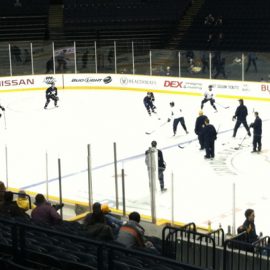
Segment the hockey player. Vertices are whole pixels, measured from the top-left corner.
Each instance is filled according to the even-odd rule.
[[[201,109],[203,109],[204,103],[208,102],[209,100],[211,105],[215,110],[217,113],[217,109],[214,103],[215,103],[214,95],[212,91],[213,86],[211,85],[209,85],[208,88],[209,88],[208,91],[205,92],[204,97],[204,98],[201,103]]]
[[[46,93],[46,102],[44,108],[45,109],[47,109],[48,103],[49,105],[51,98],[54,102],[55,107],[58,107],[57,103],[59,99],[57,95],[58,93],[54,83],[53,82],[49,88],[47,88]]]
[[[251,136],[251,134],[247,123],[246,118],[248,114],[248,112],[247,108],[244,104],[244,103],[243,99],[239,99],[239,104],[240,104],[237,108],[235,112],[235,114],[232,119],[234,122],[235,118],[237,120],[235,125],[233,133],[233,137],[235,137],[238,129],[239,128],[241,124],[243,124],[247,131],[249,136]]]
[[[208,117],[204,115],[202,110],[199,111],[199,115],[196,119],[195,126],[195,131],[194,129],[196,136],[197,134],[200,145],[200,150],[202,150],[206,147],[204,147],[204,142],[202,134],[203,130],[203,129],[205,126],[205,121],[207,118]]]
[[[175,107],[175,103],[174,102],[170,102],[171,112],[171,114],[169,118],[168,117],[168,122],[170,122],[172,118],[173,120],[173,130],[174,136],[176,135],[177,127],[180,121],[182,127],[185,131],[187,135],[188,134],[187,127],[186,129],[185,121],[183,116],[182,109],[178,108]]]
[[[5,108],[4,107],[0,105],[0,109],[3,111],[5,111]],[[0,114],[0,118],[2,115],[3,114]]]
[[[146,109],[149,115],[151,116],[151,110],[152,112],[152,113],[156,113],[155,109],[156,109],[155,105],[152,103],[155,101],[154,94],[151,92],[147,92],[147,95],[144,97],[143,102]]]

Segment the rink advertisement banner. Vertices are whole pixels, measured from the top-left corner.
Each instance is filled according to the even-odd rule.
[[[65,89],[77,89],[81,88],[88,89],[103,89],[122,90],[149,91],[175,93],[191,95],[203,95],[208,88],[212,84],[214,93],[223,97],[227,97],[231,98],[244,97],[268,99],[270,98],[270,84],[265,83],[249,82],[228,81],[218,80],[197,79],[170,77],[129,75],[119,74],[69,74],[64,76],[64,81]]]
[[[136,75],[114,74],[61,74],[57,75],[42,75],[24,76],[4,77],[0,78],[0,91],[15,91],[38,90],[44,90],[54,82],[58,89],[71,90],[87,89],[100,90],[111,90],[150,91],[174,94],[195,95],[203,95],[208,88],[209,85],[213,85],[213,93],[219,97],[230,98],[237,98],[239,97],[255,99],[270,100],[270,83],[264,82],[247,82],[233,81],[217,80],[197,79],[170,77]]]
[[[42,75],[35,75],[33,76],[23,76],[5,77],[1,77],[0,80],[0,91],[20,91],[35,90],[39,90],[46,89],[53,81],[55,85],[61,88],[63,84],[62,75],[54,75],[50,76]]]

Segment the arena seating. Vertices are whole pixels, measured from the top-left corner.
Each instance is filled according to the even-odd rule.
[[[166,41],[187,9],[191,2],[190,0],[180,0],[182,1],[170,0],[165,2],[160,0],[154,1],[146,1],[134,0],[130,1],[116,0],[112,1],[102,0],[101,1],[91,0],[78,1],[64,0],[64,25],[65,35],[69,37],[83,38],[87,37],[97,41],[103,39],[118,40],[116,39],[135,40],[140,39],[151,40],[153,47],[160,47],[162,42]]]
[[[203,50],[208,49],[216,49],[234,51],[268,51],[270,47],[269,34],[270,36],[270,27],[269,23],[270,19],[269,10],[270,6],[270,2],[265,0],[252,1],[248,0],[245,1],[241,0],[236,1],[230,0],[222,1],[206,0],[193,22],[183,41],[182,46],[186,48]],[[223,20],[223,24],[218,31],[223,33],[223,41],[219,44],[210,44],[207,42],[209,33],[210,33],[209,28],[205,26],[204,21],[205,17],[211,13],[214,17],[222,16]]]
[[[0,3],[0,21],[1,25],[0,32],[0,41],[25,40],[31,41],[32,40],[41,40],[45,39],[48,34],[48,24],[49,0],[30,1],[24,0],[14,1],[6,0],[2,0]]]

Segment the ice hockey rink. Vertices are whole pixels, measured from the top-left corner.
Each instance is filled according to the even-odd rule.
[[[157,214],[158,218],[172,219],[172,212],[175,221],[186,223],[195,222],[197,226],[207,227],[207,222],[211,221],[213,230],[220,225],[226,230],[228,225],[234,225],[233,208],[235,204],[235,225],[239,226],[244,220],[244,211],[248,208],[254,208],[256,216],[255,221],[257,233],[261,232],[265,235],[270,235],[270,231],[267,216],[270,211],[269,165],[270,158],[270,107],[268,102],[244,100],[249,112],[248,125],[254,120],[253,110],[258,111],[263,122],[262,153],[252,153],[252,137],[246,136],[241,147],[239,145],[247,133],[242,126],[238,131],[236,138],[232,138],[232,130],[235,123],[231,120],[239,103],[236,99],[216,99],[218,111],[216,114],[209,103],[205,104],[204,111],[218,131],[218,137],[216,143],[216,156],[214,160],[204,160],[205,151],[200,151],[197,137],[194,132],[195,121],[200,108],[201,97],[155,93],[157,114],[150,117],[143,105],[143,99],[146,93],[141,91],[81,90],[71,91],[59,89],[59,108],[54,108],[51,101],[47,111],[43,109],[45,101],[45,91],[35,91],[0,93],[1,104],[6,107],[5,116],[0,118],[0,177],[10,187],[46,194],[46,178],[48,178],[50,196],[59,196],[58,170],[58,159],[61,159],[63,198],[80,202],[88,202],[87,151],[87,143],[91,146],[92,173],[94,201],[106,202],[115,208],[115,191],[113,142],[117,145],[118,174],[123,167],[125,173],[126,211],[136,210],[145,215],[151,215],[149,183],[144,154],[153,139],[158,142],[158,148],[162,150],[167,166],[165,173],[165,185],[168,189],[166,193],[161,193],[158,187],[156,192]],[[188,131],[187,136],[179,124],[177,135],[173,137],[172,122],[166,123],[170,111],[169,102],[173,101],[183,110]],[[121,178],[119,175],[119,208],[122,209],[122,199]],[[230,106],[226,110],[223,106]],[[146,132],[153,132],[148,136]],[[178,144],[184,147],[179,149]]]

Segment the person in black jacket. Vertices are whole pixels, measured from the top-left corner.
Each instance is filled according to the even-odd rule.
[[[167,189],[168,188],[164,188],[164,172],[166,168],[166,163],[164,160],[162,151],[156,148],[157,147],[157,143],[156,141],[152,141],[151,143],[151,147],[152,147],[150,151],[157,151],[158,165],[158,176],[160,184],[161,192],[165,192]],[[151,171],[150,156],[151,154],[148,149],[145,153],[145,162],[147,166],[149,172]]]
[[[254,122],[250,124],[250,128],[253,128],[253,149],[252,153],[256,152],[260,152],[261,151],[261,147],[262,127],[262,121],[260,117],[258,112],[254,112],[255,117],[255,121]]]
[[[215,128],[214,126],[210,124],[210,122],[208,118],[206,118],[205,121],[205,126],[202,131],[203,140],[204,142],[204,146],[206,151],[206,155],[204,157],[207,159],[214,158],[215,156],[215,141],[217,137],[217,133]]]
[[[248,114],[248,112],[247,108],[244,104],[244,103],[243,99],[239,99],[239,101],[240,105],[237,108],[234,116],[233,117],[233,122],[236,118],[237,120],[234,129],[233,133],[233,137],[235,137],[238,129],[239,128],[241,124],[243,124],[247,131],[249,136],[251,136],[251,134],[247,123],[246,118]]]
[[[204,143],[202,133],[203,129],[205,126],[205,121],[207,118],[208,117],[204,115],[202,110],[199,111],[199,115],[196,119],[195,126],[195,131],[194,129],[196,136],[197,134],[200,145],[200,150],[203,150],[204,148]]]
[[[49,88],[47,88],[46,93],[46,103],[44,107],[44,109],[47,109],[48,103],[49,105],[51,98],[54,102],[55,107],[58,107],[57,103],[59,99],[57,95],[58,93],[54,83],[53,82]]]
[[[146,109],[149,115],[151,116],[151,110],[152,112],[152,113],[156,113],[155,109],[156,109],[155,105],[152,103],[155,101],[154,94],[151,92],[147,92],[147,95],[144,97],[143,102]]]

